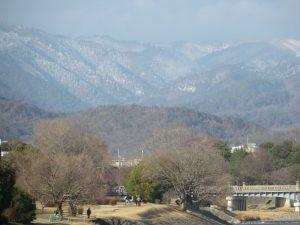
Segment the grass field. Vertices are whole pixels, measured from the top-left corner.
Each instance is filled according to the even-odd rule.
[[[84,206],[84,215],[78,215],[75,217],[68,217],[62,221],[53,222],[49,222],[49,216],[53,214],[55,208],[45,208],[43,213],[41,213],[41,209],[37,208],[37,218],[33,223],[37,225],[56,224],[77,224],[75,225],[92,224],[86,218],[86,210],[89,206],[91,208],[92,212],[91,218],[94,219],[99,218],[103,219],[108,218],[116,218],[114,217],[125,219],[132,221],[141,221],[148,222],[151,224],[155,224],[163,221],[167,222],[176,220],[179,221],[190,221],[197,224],[197,219],[188,214],[179,211],[168,205],[158,204],[150,204],[152,203],[143,204],[139,207],[134,204],[130,205],[125,205],[123,202],[113,206],[109,205],[88,205]],[[271,220],[294,219],[300,219],[300,213],[295,213],[293,208],[286,208],[282,208],[272,209],[262,209],[243,211],[239,211],[235,212],[236,216],[241,219],[250,218],[256,218],[258,217],[262,220]]]
[[[86,214],[85,214],[87,207],[90,207],[92,212],[91,219],[100,218],[102,219],[116,217],[126,219],[133,221],[138,221],[136,220],[144,221],[148,221],[152,223],[156,221],[168,221],[171,219],[176,219],[188,220],[191,216],[185,213],[179,211],[167,205],[159,204],[150,204],[152,203],[143,204],[139,207],[134,204],[130,205],[125,205],[123,202],[114,206],[106,205],[92,205],[84,206],[84,215],[78,215],[75,217],[67,217],[66,220],[61,221],[57,222],[49,222],[50,215],[53,215],[55,208],[45,208],[42,215],[40,209],[36,210],[39,212],[37,218],[34,222],[34,224],[76,224],[78,225],[90,223],[86,219]]]

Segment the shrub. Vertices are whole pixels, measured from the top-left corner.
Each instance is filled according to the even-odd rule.
[[[105,205],[109,204],[109,199],[106,197],[102,197],[97,199],[96,200],[96,204]]]
[[[123,198],[119,196],[103,196],[105,197],[97,198],[95,202],[96,204],[105,205],[116,205],[117,203],[118,202],[123,200]]]
[[[113,198],[109,199],[109,204],[112,205],[116,205],[117,203],[117,199],[116,198]]]
[[[83,207],[82,206],[78,206],[77,209],[77,213],[80,215],[84,214],[83,213]]]
[[[7,208],[3,211],[2,216],[8,220],[9,221],[15,220],[14,219],[16,215],[16,210],[13,208]]]
[[[0,224],[6,222],[6,217],[3,215],[2,215],[5,209],[7,208],[11,205],[12,197],[12,193],[13,187],[15,183],[15,172],[12,167],[5,162],[0,160],[0,207]]]
[[[137,196],[138,195],[142,197],[143,201],[147,201],[154,202],[155,199],[162,199],[162,195],[165,190],[164,189],[164,188],[153,180],[147,179],[144,178],[144,170],[145,166],[141,163],[132,169],[126,181],[126,186],[128,190],[133,196]]]
[[[50,201],[46,203],[45,206],[48,207],[55,207],[55,203],[52,201]]]
[[[156,199],[154,200],[155,204],[160,204],[161,202],[161,200],[160,199]]]
[[[35,219],[35,214],[36,206],[34,201],[32,197],[27,193],[17,188],[14,188],[13,192],[12,207],[15,211],[15,215],[13,219],[11,220],[13,221],[21,223],[25,223],[25,224],[29,223]]]
[[[258,217],[246,216],[245,216],[243,220],[246,221],[259,221],[260,219],[260,217],[256,216]]]
[[[1,176],[0,185],[0,224],[1,224],[7,221],[10,221],[22,223],[30,223],[35,217],[35,211],[36,207],[33,198],[27,193],[15,187],[14,188],[15,180],[15,171],[7,163],[0,161],[0,178]]]

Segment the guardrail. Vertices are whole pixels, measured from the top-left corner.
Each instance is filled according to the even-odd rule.
[[[83,222],[88,223],[86,222],[91,222],[96,219],[94,218],[79,217],[75,218],[77,217],[72,217],[68,216],[66,217],[59,215],[50,215],[49,218],[49,222],[63,221],[64,220],[70,222]]]
[[[49,222],[61,221],[65,218],[63,216],[59,215],[50,215],[49,218]]]
[[[231,186],[235,192],[252,191],[300,191],[299,185],[245,185],[241,186]]]

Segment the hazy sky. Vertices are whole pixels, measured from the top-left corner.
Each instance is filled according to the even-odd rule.
[[[193,41],[216,40],[264,40],[290,38],[300,38],[300,0],[0,0],[0,23],[7,24],[24,25],[28,27],[40,28],[50,33],[71,36],[91,35],[92,34],[113,36],[113,38],[127,40],[158,41],[175,41],[182,40]]]

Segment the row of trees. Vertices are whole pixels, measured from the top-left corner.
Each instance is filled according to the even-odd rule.
[[[243,149],[231,153],[229,146],[224,142],[195,135],[189,128],[179,127],[179,128],[158,130],[146,143],[147,152],[151,152],[143,163],[133,169],[130,174],[127,180],[127,185],[131,193],[135,195],[142,195],[149,200],[154,200],[154,198],[160,198],[167,190],[171,190],[175,191],[175,195],[180,197],[182,201],[182,209],[184,209],[192,196],[199,200],[216,201],[221,199],[220,194],[227,195],[229,190],[228,183],[240,185],[244,182],[251,184],[290,184],[300,180],[300,145],[294,142],[289,140],[281,142],[270,142],[262,143],[256,152],[252,153],[248,153]]]
[[[152,200],[162,197],[163,193],[172,190],[175,196],[179,197],[181,202],[181,209],[185,210],[188,205],[192,200],[203,201],[216,201],[223,199],[220,194],[225,196],[228,192],[229,172],[229,165],[224,158],[217,141],[209,138],[195,136],[191,130],[186,128],[181,127],[179,128],[161,130],[157,133],[148,141],[147,146],[148,152],[152,152],[139,165],[132,170],[127,180],[127,186],[130,192],[135,195],[142,195],[145,200]]]
[[[233,153],[228,159],[230,163],[231,174],[233,175],[234,179],[234,183],[239,184],[244,181],[250,184],[290,184],[295,182],[300,179],[300,145],[291,140],[287,140],[282,142],[268,142],[262,143],[257,151],[253,153],[247,153],[242,149]]]
[[[239,184],[244,181],[254,184],[281,183],[294,181],[299,178],[300,146],[290,141],[279,143],[264,143],[256,153],[247,153],[243,150],[231,153],[229,147],[223,142],[206,137],[197,135],[190,129],[183,127],[169,129],[161,129],[154,133],[145,144],[148,153],[140,164],[130,171],[127,181],[127,187],[133,196],[140,195],[146,200],[161,199],[164,193],[173,191],[175,196],[180,197],[182,210],[193,201],[215,201],[226,199],[219,194],[227,195],[229,182]],[[100,195],[105,184],[116,184],[110,179],[116,171],[119,175],[121,174],[110,166],[110,159],[106,144],[103,140],[70,121],[65,119],[56,119],[54,120],[45,120],[38,123],[35,128],[34,143],[30,145],[19,143],[8,143],[5,147],[12,151],[6,159],[14,169],[17,175],[16,185],[24,188],[45,206],[49,202],[53,202],[60,212],[63,202],[68,202],[74,215],[76,211],[76,204],[86,202],[90,202]],[[115,178],[121,181],[124,174]]]
[[[20,144],[11,144],[12,151],[6,159],[17,170],[17,184],[27,189],[29,193],[42,203],[42,207],[50,202],[55,204],[59,212],[62,212],[62,204],[67,201],[71,207],[72,214],[76,214],[76,204],[93,200],[100,193],[101,189],[105,182],[105,176],[109,163],[109,156],[105,142],[100,138],[93,134],[86,131],[79,126],[68,120],[64,119],[57,119],[53,120],[47,120],[41,121],[36,125],[34,133],[34,142],[32,145]]]

